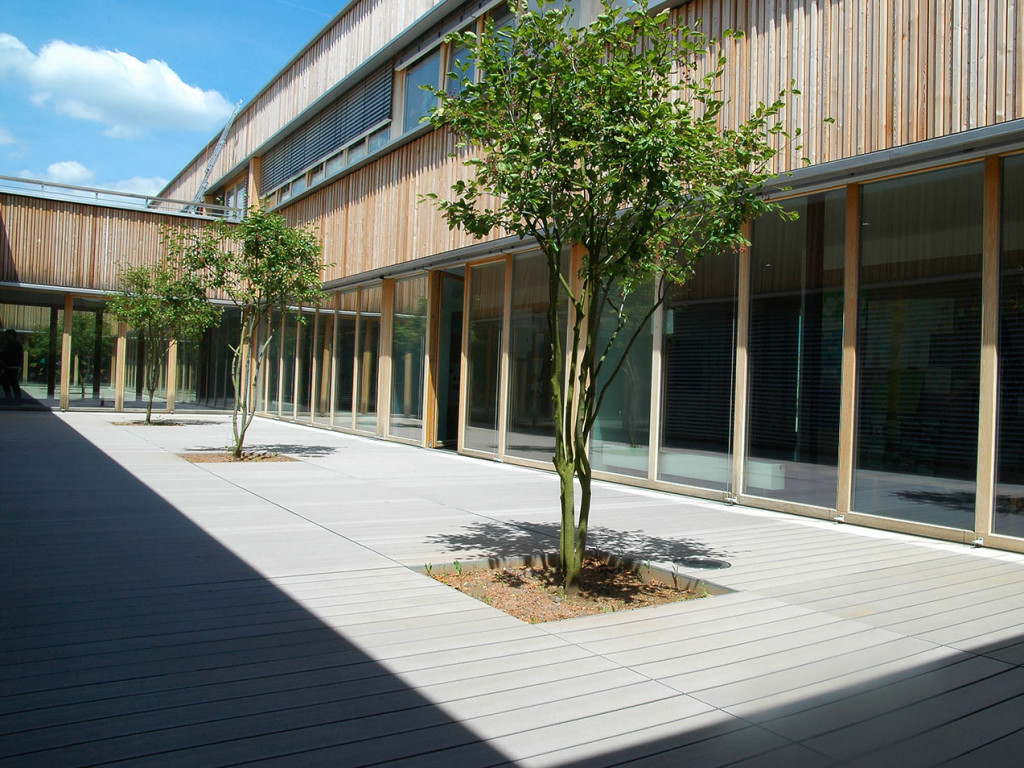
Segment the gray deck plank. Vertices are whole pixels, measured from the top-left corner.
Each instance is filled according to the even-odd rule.
[[[506,552],[507,547],[553,547],[556,478],[544,473],[263,420],[254,425],[253,444],[286,446],[300,461],[266,466],[190,465],[174,452],[221,443],[224,420],[172,430],[116,427],[113,414],[37,414],[42,422],[4,413],[4,428],[25,430],[23,456],[3,456],[23,482],[0,506],[5,559],[0,560],[0,765],[265,765],[546,766],[783,766],[954,764],[991,766],[1018,756],[1024,740],[1018,714],[1024,707],[1024,557],[600,483],[595,484],[594,539],[667,563],[701,551],[730,567],[680,572],[741,590],[706,600],[530,626],[406,568]],[[55,482],[32,457],[39,450],[69,469]]]

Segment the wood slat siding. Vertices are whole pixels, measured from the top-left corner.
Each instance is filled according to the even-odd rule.
[[[231,129],[228,140],[215,166],[211,179],[215,181],[244,160],[266,141],[415,21],[444,0],[365,0],[357,3],[343,16],[323,32],[307,51],[279,75],[270,87],[242,110]],[[177,199],[192,199],[219,137],[214,137],[199,156],[168,187],[165,196]]]
[[[1020,36],[1024,21],[1024,4],[1017,0],[908,0],[888,3],[841,2],[834,0],[751,0],[737,3],[707,0],[686,5],[671,12],[676,24],[694,26],[701,20],[705,32],[716,38],[728,27],[744,30],[744,40],[726,45],[731,60],[721,89],[732,102],[725,116],[733,122],[792,81],[803,95],[791,100],[787,121],[804,129],[802,153],[790,145],[779,155],[779,172],[799,167],[802,155],[817,164],[1024,117],[1024,52]],[[833,126],[822,122],[827,116],[837,119]]]
[[[744,31],[744,39],[724,43],[731,61],[721,90],[730,101],[723,119],[733,125],[792,81],[803,95],[792,99],[786,114],[787,123],[804,128],[803,149],[785,146],[777,159],[779,172],[799,167],[803,156],[820,163],[1024,117],[1024,0],[903,0],[892,3],[863,3],[834,0],[699,0],[671,11],[674,24],[693,25],[702,19],[704,31],[716,38],[728,27]],[[330,267],[323,272],[327,281],[471,245],[473,237],[449,229],[434,207],[418,200],[426,192],[445,192],[465,169],[448,155],[456,149],[451,135],[434,131],[300,199],[283,211],[291,222],[317,225]],[[157,226],[168,221],[167,216],[2,195],[3,230],[0,234],[0,280],[109,290],[115,287],[117,265],[124,260],[154,260],[162,253]],[[334,25],[238,118],[218,172],[232,166],[439,0],[360,2]],[[206,162],[200,159],[175,182],[172,193],[184,198]]]
[[[50,321],[50,307],[0,304],[0,329],[12,328],[20,331],[37,329],[47,327]]]
[[[334,265],[326,271],[326,281],[404,262],[472,244],[476,240],[463,232],[449,230],[440,213],[428,202],[419,203],[420,196],[432,191],[448,189],[464,171],[462,164],[447,157],[456,148],[453,136],[436,130],[289,206],[284,212],[290,223],[316,222],[324,245],[325,260]]]
[[[0,193],[0,282],[19,283],[115,291],[120,264],[153,264],[166,254],[160,234],[161,224],[194,228],[205,225],[201,220],[157,214]]]
[[[803,156],[816,163],[845,158],[1024,116],[1024,50],[1017,33],[1024,27],[1024,2],[976,1],[905,0],[895,3],[861,3],[820,0],[752,0],[732,2],[706,0],[685,5],[671,12],[674,24],[695,26],[700,20],[705,32],[718,39],[726,28],[743,30],[743,39],[724,42],[730,61],[721,89],[730,101],[724,120],[733,125],[792,81],[803,95],[791,98],[785,120],[803,130],[801,151],[794,141],[777,156],[777,172],[800,168]],[[325,274],[330,280],[470,245],[474,240],[458,230],[452,233],[432,205],[417,202],[419,195],[430,191],[445,192],[464,169],[448,156],[455,148],[450,136],[435,131],[287,207],[286,214],[292,221],[319,221],[328,261],[335,263]]]

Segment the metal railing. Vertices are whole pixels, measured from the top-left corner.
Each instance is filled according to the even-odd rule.
[[[197,204],[191,201],[162,198],[134,193],[64,184],[55,182],[0,175],[0,192],[7,192],[42,198],[122,208],[128,208],[163,213],[217,219],[240,220],[246,214],[243,209],[208,203]]]

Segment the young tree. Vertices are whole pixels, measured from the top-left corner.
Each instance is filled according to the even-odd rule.
[[[241,459],[246,433],[255,415],[254,384],[258,379],[273,332],[268,323],[273,311],[287,312],[289,304],[317,304],[323,298],[321,273],[325,266],[322,259],[322,248],[315,232],[308,228],[292,228],[281,215],[254,207],[240,223],[193,235],[181,247],[187,266],[202,277],[211,289],[223,293],[240,311],[239,343],[233,347],[232,378],[235,394],[232,421],[232,455]]]
[[[151,423],[154,394],[158,385],[161,366],[166,361],[171,341],[195,338],[218,321],[220,313],[208,300],[204,283],[195,273],[182,269],[177,254],[150,266],[125,266],[119,272],[120,291],[107,305],[117,319],[135,329],[143,346],[144,366],[144,388],[148,395],[146,415],[146,424]],[[163,234],[165,242],[172,245],[181,236],[170,230],[165,230]]]
[[[570,10],[551,8],[542,0],[537,13],[512,4],[516,23],[497,30],[489,22],[482,37],[467,33],[451,36],[448,42],[469,52],[462,70],[482,73],[477,83],[461,76],[460,87],[435,91],[438,101],[429,121],[455,132],[470,173],[452,186],[449,200],[430,194],[449,224],[481,237],[500,229],[535,241],[546,256],[549,274],[548,322],[555,435],[554,465],[562,488],[560,553],[566,590],[576,590],[587,542],[592,473],[587,446],[606,391],[671,284],[684,282],[701,256],[744,246],[743,223],[778,207],[760,197],[778,141],[790,138],[780,120],[787,90],[734,127],[723,127],[723,101],[717,87],[727,62],[720,46],[695,29],[673,26],[666,11],[652,18],[644,1],[625,14],[605,2],[601,15],[587,28],[573,28]],[[558,319],[560,300],[569,302],[569,325],[565,352]],[[641,287],[653,297],[646,302],[629,298]],[[578,513],[573,479],[579,484]]]

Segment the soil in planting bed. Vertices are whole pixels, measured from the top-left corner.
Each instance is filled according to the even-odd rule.
[[[287,462],[296,461],[293,458],[275,453],[254,451],[250,452],[244,452],[240,458],[236,458],[232,453],[226,452],[215,452],[183,453],[178,455],[193,463],[255,463],[262,462],[266,463]]]
[[[680,589],[665,583],[643,579],[641,572],[589,557],[584,563],[580,589],[577,595],[567,595],[561,587],[561,573],[557,567],[541,565],[511,565],[495,569],[464,567],[427,570],[431,577],[526,622],[539,623],[583,616],[621,611],[682,601],[708,596],[705,589]]]

